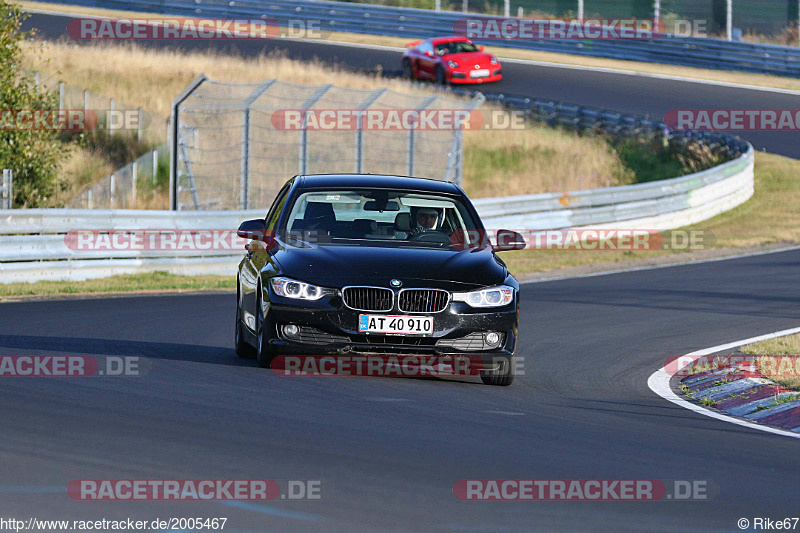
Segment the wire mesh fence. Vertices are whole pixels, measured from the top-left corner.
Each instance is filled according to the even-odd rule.
[[[68,202],[67,207],[82,209],[103,209],[110,208],[127,209],[138,208],[165,209],[169,207],[161,199],[159,192],[165,191],[168,185],[169,171],[169,148],[167,144],[163,144],[154,150],[141,156],[131,163],[123,167],[111,175],[97,182]]]
[[[479,105],[483,97],[468,101],[445,97],[397,93],[386,89],[362,90],[326,85],[303,85],[272,80],[256,83],[233,83],[214,81],[201,76],[173,103],[172,162],[172,208],[177,209],[245,209],[268,205],[285,180],[296,174],[333,173],[374,173],[421,176],[458,182],[461,178],[462,132],[457,128],[424,128],[417,122],[390,124],[392,115],[427,112],[444,114],[455,110],[466,112]]]

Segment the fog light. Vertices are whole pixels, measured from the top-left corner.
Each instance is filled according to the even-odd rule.
[[[299,334],[299,327],[296,325],[291,324],[283,327],[283,331],[286,337],[297,337]]]
[[[496,332],[489,332],[484,336],[485,343],[488,347],[493,348],[498,346],[500,342],[500,335]]]

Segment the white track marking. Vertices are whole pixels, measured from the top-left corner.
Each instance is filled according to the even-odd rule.
[[[792,431],[760,425],[727,415],[719,412],[704,408],[675,394],[670,387],[670,376],[663,367],[650,376],[647,383],[650,389],[663,398],[677,405],[706,416],[752,429],[794,438],[800,438],[800,434]],[[793,334],[800,333],[800,327],[797,327],[716,346],[699,350],[685,355],[696,356],[708,355],[755,342],[766,340]]]

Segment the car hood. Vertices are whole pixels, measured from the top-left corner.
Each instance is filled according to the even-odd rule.
[[[503,283],[507,274],[506,268],[495,258],[491,248],[462,250],[337,245],[333,246],[309,245],[301,248],[285,244],[275,252],[274,257],[285,275],[304,281],[325,286],[338,287],[349,285],[367,285],[388,287],[391,279],[399,279],[405,288],[433,286],[449,290],[469,290]]]
[[[449,54],[443,58],[446,60],[451,60],[459,63],[459,67],[467,67],[472,68],[476,64],[485,67],[491,65],[491,55],[484,52],[464,52],[466,53]]]

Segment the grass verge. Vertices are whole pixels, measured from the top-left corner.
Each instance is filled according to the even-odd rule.
[[[181,276],[158,271],[149,273],[121,275],[83,281],[42,281],[34,283],[18,283],[0,284],[0,302],[18,300],[33,297],[54,297],[68,295],[102,295],[150,292],[211,291],[220,291],[235,290],[236,284],[235,275],[227,276]]]
[[[518,59],[587,67],[625,70],[644,73],[674,76],[686,78],[795,90],[800,90],[800,79],[787,77],[699,68],[583,56],[568,54],[524,50],[490,46],[485,49],[501,58]],[[141,18],[144,14],[134,12],[46,3],[25,0],[18,3],[27,9],[35,9],[68,13],[78,13],[101,16],[126,17],[137,16]],[[403,47],[412,39],[348,33],[344,32],[336,32],[327,37],[329,41],[399,47]]]
[[[750,344],[742,347],[740,351],[747,354],[758,354],[757,363],[760,372],[780,385],[791,390],[800,390],[800,333]],[[792,357],[780,357],[782,356],[794,356]]]

